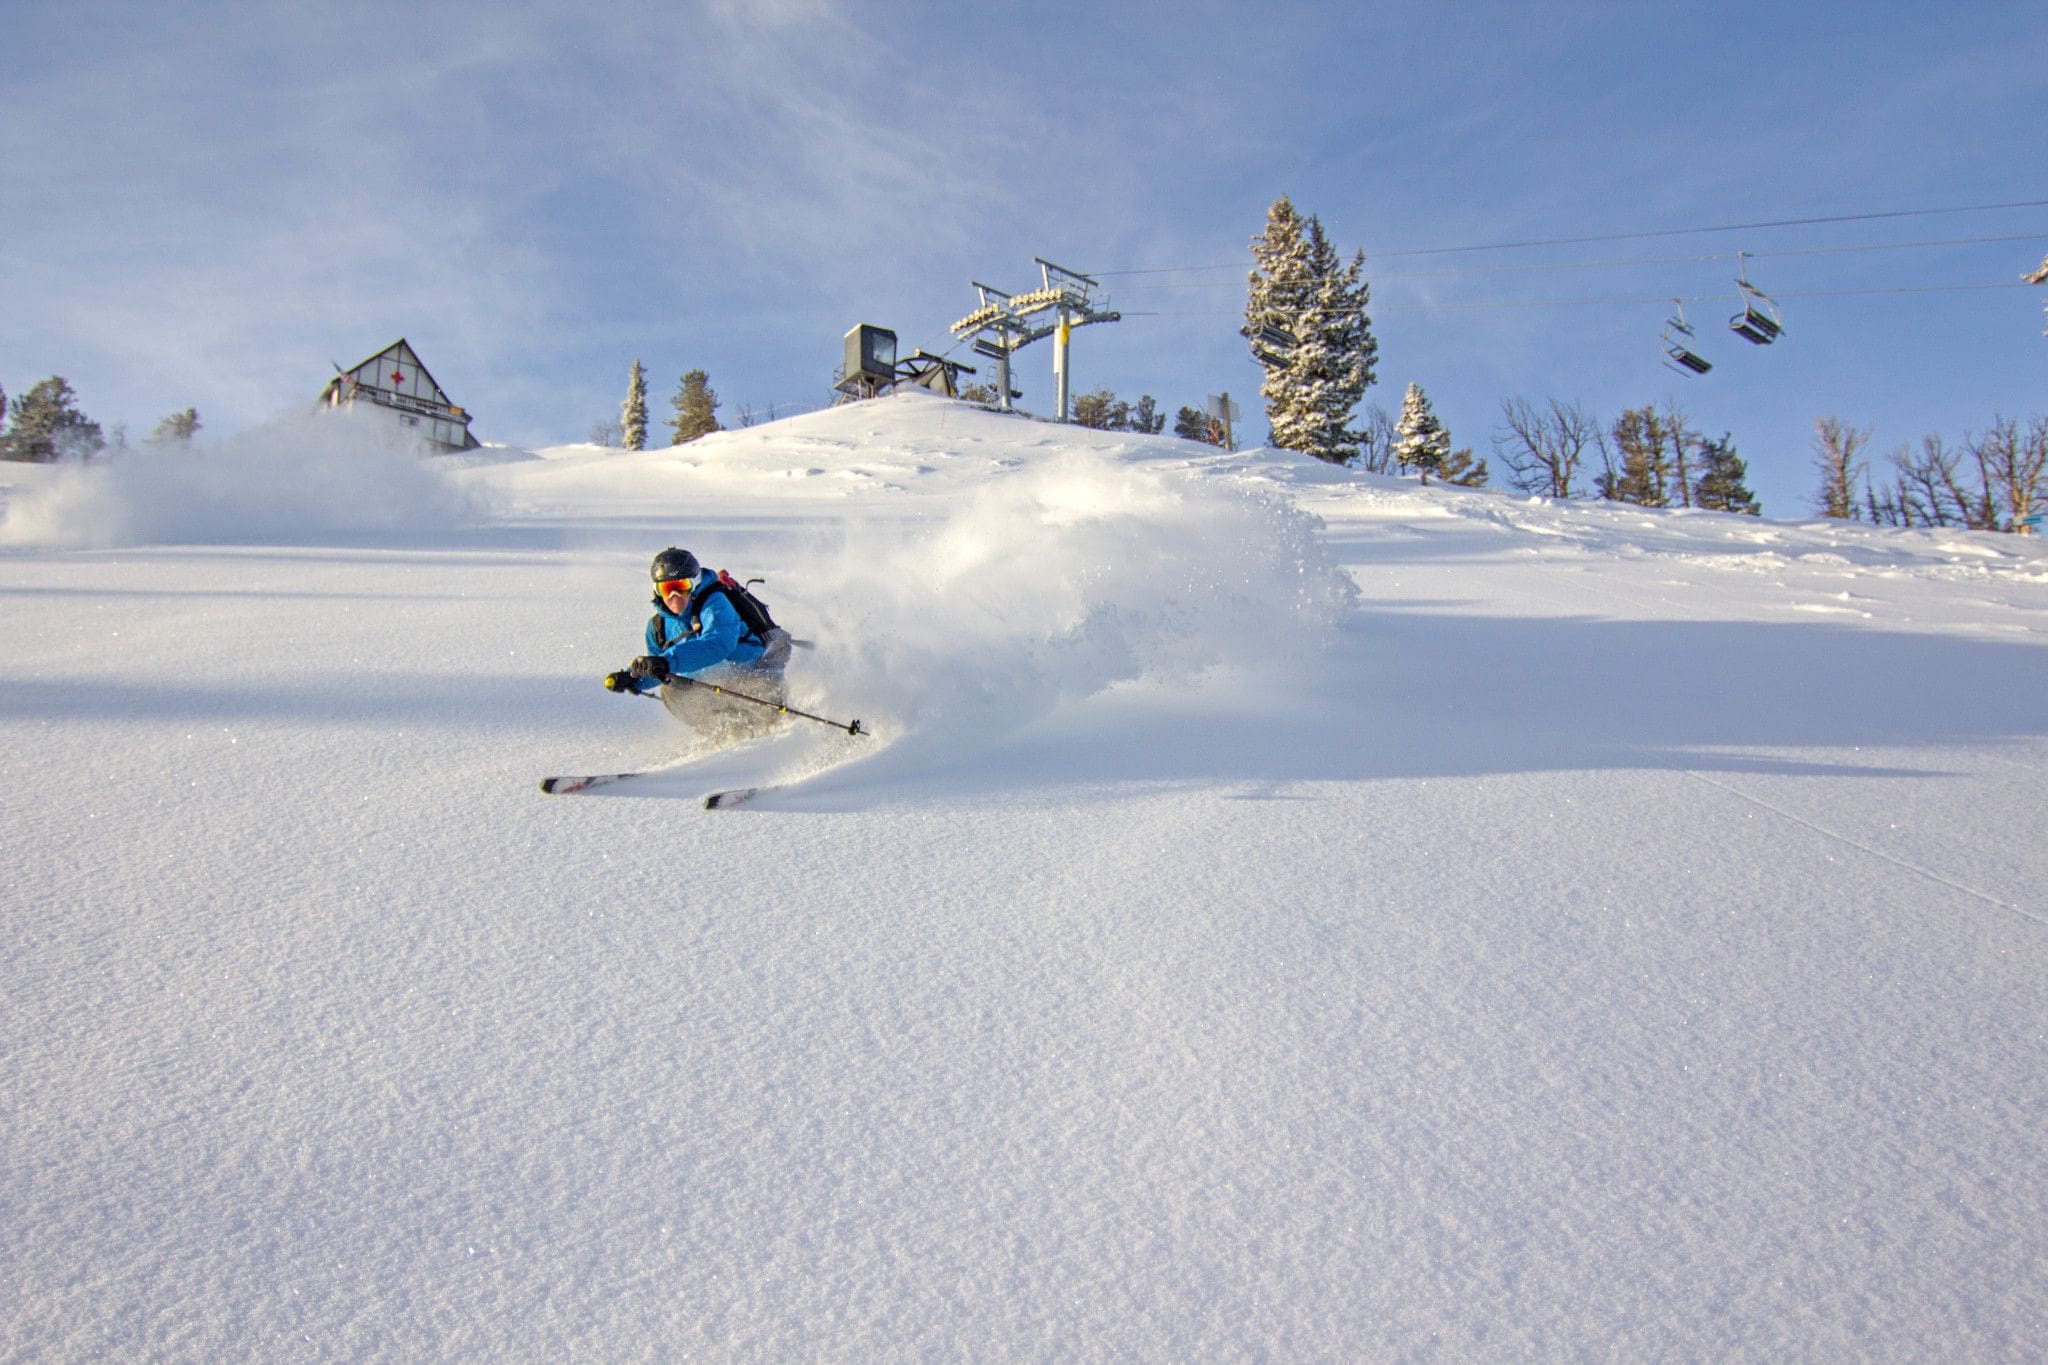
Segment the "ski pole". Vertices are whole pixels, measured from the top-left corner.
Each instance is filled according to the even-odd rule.
[[[680,674],[671,673],[663,681],[672,684],[679,682],[710,690],[722,696],[773,709],[781,713],[813,720],[857,736],[870,734],[857,718],[850,722],[839,722],[779,703],[737,692],[724,687]]]

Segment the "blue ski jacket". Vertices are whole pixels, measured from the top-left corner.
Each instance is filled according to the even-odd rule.
[[[671,612],[656,598],[656,614],[649,620],[645,634],[645,654],[663,656],[674,674],[694,675],[726,662],[743,667],[761,660],[765,647],[757,641],[745,638],[748,628],[724,592],[707,590],[693,595],[682,616]],[[660,684],[652,678],[636,679],[633,690],[644,693],[659,690]]]

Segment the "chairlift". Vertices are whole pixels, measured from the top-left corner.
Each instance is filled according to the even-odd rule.
[[[1690,348],[1695,339],[1695,333],[1685,320],[1682,301],[1674,298],[1675,315],[1667,319],[1661,338],[1667,357],[1667,367],[1683,373],[1704,375],[1713,368],[1712,363]]]
[[[1782,321],[1772,300],[1746,279],[1746,253],[1738,252],[1739,272],[1737,283],[1743,297],[1745,311],[1730,318],[1730,329],[1754,344],[1767,345],[1776,340],[1784,330]]]
[[[1262,317],[1259,326],[1251,333],[1253,355],[1263,363],[1272,366],[1283,366],[1289,362],[1295,349],[1300,345],[1300,339],[1290,327],[1280,325],[1285,316],[1269,309]]]

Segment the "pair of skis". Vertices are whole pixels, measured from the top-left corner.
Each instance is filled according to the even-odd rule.
[[[541,779],[539,788],[546,794],[568,795],[669,771],[664,768],[617,773],[552,776]],[[774,789],[772,784],[723,788],[709,792],[700,799],[703,809],[728,809],[744,804],[763,792]]]
[[[700,798],[704,809],[725,809],[742,805],[764,792],[789,784],[792,770],[805,777],[819,765],[791,761],[788,751],[794,745],[807,758],[812,746],[804,741],[817,732],[787,732],[770,740],[660,768],[617,773],[549,776],[539,781],[542,793],[568,795],[641,778],[697,772],[707,781],[727,781],[738,775],[740,783],[715,788]],[[683,675],[669,677],[669,685],[687,685],[775,711],[781,715],[814,721],[853,738],[870,735],[859,720],[841,722]],[[748,781],[758,774],[764,781]]]

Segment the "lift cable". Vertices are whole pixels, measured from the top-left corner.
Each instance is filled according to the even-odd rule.
[[[1884,220],[1953,214],[2048,207],[2048,200],[1869,213],[1820,216],[1719,225],[1427,248],[1415,248],[1374,253],[1374,259],[1584,244],[1787,227]],[[1179,267],[1157,267],[1090,271],[1094,277],[1181,273],[1242,267],[1242,261],[1219,264]]]
[[[1613,268],[1735,261],[1740,254],[1759,259],[1919,249],[1985,244],[2048,240],[2048,232],[1944,239],[1897,243],[1876,243],[1736,253],[1659,257],[1636,257],[1574,262],[1546,262],[1383,272],[1372,273],[1372,283],[1388,280],[1545,271]],[[1231,280],[1120,285],[1118,293],[1188,289],[1242,288],[1244,269],[1240,266]]]
[[[1725,291],[1715,294],[1685,296],[1677,300],[1668,294],[1654,297],[1503,300],[1469,303],[1375,303],[1369,306],[1373,317],[1384,313],[1470,311],[1520,308],[1638,306],[1673,302],[1694,303],[1725,302],[1730,295]],[[1992,283],[1966,283],[1914,286],[1774,292],[1773,297],[1782,300],[1838,297],[2020,289],[2029,287],[2024,281]],[[1242,317],[1241,310],[1189,309],[1179,310],[1124,311],[1124,317]]]

